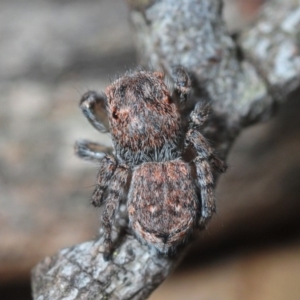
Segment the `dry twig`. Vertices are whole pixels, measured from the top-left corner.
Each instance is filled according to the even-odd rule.
[[[268,119],[292,91],[299,87],[300,81],[300,0],[276,0],[268,2],[263,8],[255,24],[241,33],[236,41],[231,38],[222,19],[222,0],[185,0],[181,1],[165,0],[130,0],[131,18],[134,26],[141,63],[154,69],[163,69],[168,73],[172,65],[182,64],[194,77],[195,89],[194,96],[197,97],[197,86],[205,84],[212,100],[211,108],[214,116],[205,128],[205,136],[212,141],[218,153],[225,158],[236,137],[245,126]],[[146,299],[150,294],[168,275],[177,263],[179,259],[168,259],[149,253],[147,247],[143,246],[130,235],[126,235],[122,243],[115,253],[111,261],[105,262],[98,250],[101,240],[81,244],[61,251],[56,255],[41,262],[32,272],[33,299],[44,300],[67,299]]]

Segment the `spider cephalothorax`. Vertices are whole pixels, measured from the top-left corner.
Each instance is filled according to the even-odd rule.
[[[163,80],[163,75],[158,72],[151,72],[142,71],[135,73],[129,73],[118,79],[106,89],[108,118],[116,156],[122,158],[129,164],[139,164],[147,161],[162,161],[168,159],[173,159],[180,156],[180,144],[182,143],[181,122],[181,117],[176,105],[173,101]]]
[[[188,99],[190,87],[190,79],[183,67],[174,67],[172,74],[175,90],[169,91],[160,72],[139,71],[125,74],[107,87],[105,95],[88,91],[81,99],[80,106],[84,114],[96,129],[102,132],[111,131],[114,149],[107,148],[99,144],[80,140],[76,145],[76,152],[80,157],[98,161],[100,165],[96,188],[92,196],[92,204],[96,206],[104,206],[102,217],[104,240],[104,251],[107,256],[112,250],[111,232],[121,203],[127,208],[128,224],[137,238],[162,253],[171,254],[179,244],[183,243],[195,227],[204,225],[211,217],[215,209],[212,168],[222,172],[226,169],[225,163],[216,157],[213,150],[199,131],[207,116],[203,103],[199,102],[194,105],[194,109],[186,116],[186,108],[191,106]]]

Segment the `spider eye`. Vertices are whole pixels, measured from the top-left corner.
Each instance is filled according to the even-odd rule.
[[[173,102],[173,100],[169,94],[168,96],[164,97],[163,101],[164,99],[164,103],[165,102],[169,104],[172,104]]]
[[[117,110],[115,109],[113,109],[112,114],[113,119],[117,120],[119,116],[118,117]]]

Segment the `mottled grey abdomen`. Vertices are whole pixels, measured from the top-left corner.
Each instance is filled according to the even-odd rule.
[[[138,238],[144,240],[148,245],[153,246],[160,252],[164,253],[168,253],[173,250],[176,246],[184,241],[192,229],[196,224],[199,212],[199,204],[189,165],[181,160],[172,160],[174,161],[145,163],[136,167],[134,170],[128,197],[128,206],[129,220]]]

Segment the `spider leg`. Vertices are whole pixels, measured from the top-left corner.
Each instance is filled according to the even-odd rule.
[[[123,165],[117,167],[110,181],[110,185],[105,203],[104,210],[102,216],[102,221],[104,241],[103,245],[104,249],[104,257],[107,261],[109,258],[113,248],[112,241],[112,232],[113,226],[115,219],[116,213],[120,203],[123,199],[126,193],[126,188],[128,176],[128,167]]]
[[[203,158],[207,160],[215,167],[218,172],[222,173],[226,171],[227,167],[226,163],[222,160],[216,156],[213,149],[209,144],[202,134],[197,130],[195,129],[190,129],[187,133],[187,141],[192,144],[193,147],[196,151],[197,155],[199,155]]]
[[[100,162],[105,156],[107,154],[111,154],[113,150],[111,147],[107,147],[98,143],[93,142],[86,140],[79,140],[75,142],[74,148],[75,154],[79,157],[85,160],[94,161]]]
[[[107,132],[109,131],[109,127],[108,120],[106,113],[106,104],[107,100],[105,94],[99,94],[93,91],[87,91],[82,97],[80,101],[80,105],[79,105],[84,115],[93,126],[99,131],[103,133]]]
[[[216,211],[216,207],[214,194],[213,190],[214,184],[213,177],[209,163],[200,155],[193,160],[193,162],[195,165],[197,177],[197,182],[200,189],[201,197],[201,216],[199,222],[200,227],[205,226],[206,222],[211,218],[213,213]]]
[[[186,106],[184,105],[186,105],[191,88],[191,81],[189,76],[185,69],[181,66],[174,66],[172,69],[171,76],[174,82],[174,90],[172,96],[173,99],[175,99],[181,108]]]
[[[196,152],[196,157],[193,161],[196,171],[197,184],[200,190],[201,198],[201,215],[199,223],[200,226],[204,226],[206,222],[210,219],[212,215],[216,210],[215,199],[213,190],[214,186],[214,179],[210,162],[215,166],[218,171],[223,172],[226,170],[226,166],[224,162],[215,155],[212,148],[209,145],[206,140],[198,130],[194,129],[190,129],[186,136],[186,144],[190,144]]]
[[[199,101],[201,102],[197,102],[194,108],[190,114],[189,119],[189,124],[190,128],[199,128],[205,123],[208,118],[209,114],[209,106],[205,102]]]
[[[101,161],[100,164],[100,168],[97,177],[97,184],[91,198],[91,202],[95,207],[99,207],[103,204],[106,194],[108,187],[108,186],[113,179],[112,178],[117,167],[117,163],[114,157],[109,155],[105,155]]]

